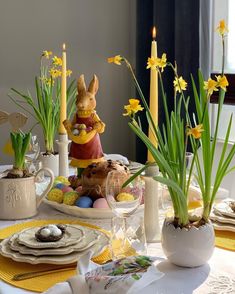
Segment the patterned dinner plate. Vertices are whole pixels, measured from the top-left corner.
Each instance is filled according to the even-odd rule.
[[[214,211],[225,216],[227,216],[235,219],[235,213],[231,208],[229,205],[229,201],[225,201],[220,203],[219,203],[214,206]]]
[[[25,245],[27,247],[40,249],[45,248],[54,248],[65,247],[76,243],[80,241],[84,236],[84,227],[80,226],[75,227],[75,226],[70,225],[66,225],[66,229],[64,234],[62,238],[59,240],[55,242],[38,242],[35,237],[35,233],[42,227],[35,227],[28,229],[22,231],[22,232],[18,233],[18,243]]]
[[[100,234],[96,231],[88,228],[84,230],[84,238],[83,238],[78,242],[69,246],[56,248],[44,248],[40,249],[36,248],[30,248],[23,245],[18,242],[18,233],[15,234],[9,238],[9,244],[11,249],[18,252],[22,254],[30,254],[35,256],[56,255],[64,255],[69,254],[73,252],[78,252],[83,251],[88,249],[92,246],[97,242],[99,241]]]
[[[28,254],[22,254],[19,252],[15,251],[11,249],[9,239],[11,238],[4,239],[0,244],[0,254],[13,260],[19,262],[23,262],[33,264],[38,264],[42,263],[51,264],[58,264],[56,265],[68,264],[73,263],[78,261],[81,256],[87,251],[85,250],[91,250],[93,254],[92,253],[92,257],[97,256],[103,252],[108,245],[109,243],[109,239],[104,233],[100,232],[98,232],[99,236],[98,241],[90,247],[89,248],[79,252],[73,252],[69,254],[61,255],[52,255],[36,256]]]

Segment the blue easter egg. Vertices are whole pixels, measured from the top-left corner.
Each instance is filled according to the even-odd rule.
[[[55,186],[55,188],[62,189],[65,185],[62,183],[57,183]]]
[[[92,199],[86,196],[84,196],[80,197],[76,202],[75,205],[81,208],[88,208],[92,207],[93,203]]]

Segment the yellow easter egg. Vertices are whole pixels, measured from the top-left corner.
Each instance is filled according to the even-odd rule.
[[[125,201],[134,201],[135,199],[133,195],[129,193],[123,192],[119,194],[118,194],[116,198],[116,199],[118,202]]]
[[[72,192],[67,192],[64,194],[63,203],[67,205],[74,205],[76,201],[78,198],[78,193],[75,191],[70,191]]]
[[[54,188],[48,193],[47,197],[49,199],[47,200],[53,201],[58,203],[62,203],[63,201],[63,193],[60,189]]]
[[[69,180],[67,180],[69,179],[63,176],[57,176],[55,179],[55,181],[62,183],[65,185],[68,185],[69,187],[70,183]]]

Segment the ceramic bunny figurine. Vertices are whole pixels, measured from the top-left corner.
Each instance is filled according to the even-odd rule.
[[[81,168],[85,168],[92,163],[102,161],[103,159],[103,153],[101,144],[99,134],[104,132],[105,125],[99,118],[95,111],[96,105],[96,101],[95,96],[98,90],[99,84],[97,76],[95,74],[87,90],[85,84],[84,75],[81,75],[78,80],[77,87],[78,93],[76,102],[77,110],[72,122],[65,120],[63,123],[68,133],[69,140],[72,140],[69,156],[72,158],[71,165],[75,167]]]

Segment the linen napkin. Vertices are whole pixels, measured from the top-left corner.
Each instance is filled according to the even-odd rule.
[[[144,289],[152,283],[163,277],[164,274],[158,270],[154,264],[157,258],[142,256],[133,256],[120,260],[106,264],[107,265],[100,266],[89,260],[93,252],[89,252],[80,258],[78,265],[78,272],[79,274],[62,283],[57,284],[45,292],[43,294],[51,294],[55,293],[60,294],[113,294],[111,293],[120,294],[125,294],[143,293]],[[145,293],[146,294],[154,294],[152,293]]]

